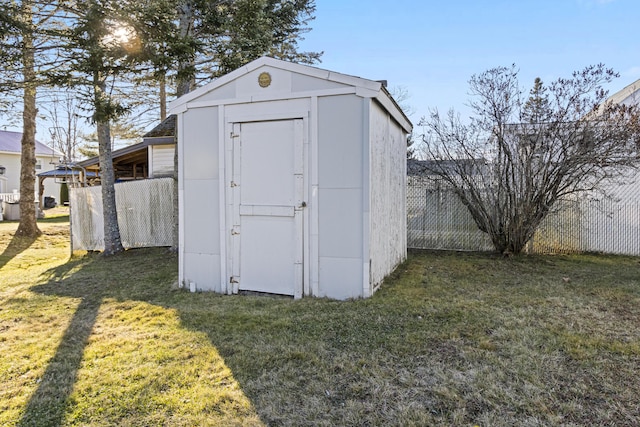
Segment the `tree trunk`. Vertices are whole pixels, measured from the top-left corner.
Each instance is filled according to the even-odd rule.
[[[176,119],[174,140],[175,142],[174,163],[173,180],[174,185],[173,188],[173,210],[172,243],[171,252],[178,253],[179,243],[179,206],[178,199],[179,195],[178,166],[178,124]]]
[[[23,133],[21,143],[20,201],[20,221],[15,235],[35,237],[41,234],[37,224],[37,216],[35,200],[36,161],[35,148],[36,118],[37,114],[36,101],[36,92],[37,88],[35,66],[33,39],[31,28],[33,16],[30,2],[22,2],[21,12],[25,25],[22,36],[23,40],[22,54],[23,58],[24,93],[23,98]]]
[[[179,34],[182,39],[185,39],[192,36],[195,18],[193,0],[182,0],[179,4],[177,9],[178,15]],[[179,97],[189,92],[194,84],[194,76],[189,73],[185,73],[186,70],[193,66],[194,59],[192,58],[188,61],[181,61],[178,65],[178,72],[176,78],[176,96]]]
[[[167,115],[167,110],[166,81],[166,77],[164,73],[159,77],[159,87],[160,109],[160,120],[161,122],[165,120]]]
[[[111,140],[109,122],[100,114],[96,114],[96,120],[99,151],[100,174],[103,205],[104,229],[104,255],[111,255],[124,251],[121,239],[118,222],[115,195],[115,177],[112,156]],[[97,109],[103,104],[103,99],[105,87],[104,81],[96,74],[94,77],[94,93]]]
[[[178,168],[179,164],[178,157],[178,124],[176,119],[175,136],[174,171],[173,175],[174,183],[173,216],[174,217],[172,239],[172,243],[171,252],[177,252],[179,247],[179,211]],[[194,8],[191,0],[182,0],[178,6],[179,25],[180,35],[183,38],[190,36],[194,21]],[[189,92],[193,81],[193,77],[185,77],[182,71],[193,64],[180,63],[178,73],[176,84],[176,95],[179,97]]]

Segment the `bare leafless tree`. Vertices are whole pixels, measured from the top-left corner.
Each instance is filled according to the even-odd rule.
[[[406,86],[393,86],[389,88],[389,92],[398,105],[402,110],[407,117],[411,117],[415,112],[415,107],[409,103],[409,99],[412,97],[409,91]],[[413,159],[415,155],[416,150],[414,146],[415,138],[414,133],[412,133],[407,136],[407,159]]]
[[[618,74],[600,64],[575,73],[569,78],[560,78],[547,87],[538,78],[527,97],[519,87],[516,66],[491,69],[470,79],[471,108],[474,114],[469,122],[463,122],[458,114],[451,110],[444,118],[436,110],[420,122],[424,129],[423,142],[429,175],[448,184],[469,210],[480,230],[489,235],[496,250],[502,253],[519,254],[545,217],[559,206],[560,201],[596,190],[602,190],[607,182],[623,179],[637,168],[640,130],[637,108],[608,103],[603,84],[611,82]]]
[[[68,90],[66,91],[51,93],[51,97],[50,102],[41,106],[48,116],[52,124],[49,130],[52,146],[63,154],[63,162],[68,163],[76,161],[78,151],[81,141],[81,136],[79,124],[80,114],[81,113],[78,101],[75,94]]]

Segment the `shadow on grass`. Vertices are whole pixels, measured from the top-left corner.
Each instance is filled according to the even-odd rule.
[[[1,268],[18,255],[28,249],[35,241],[38,237],[28,237],[18,236],[14,235],[11,240],[9,244],[0,256],[0,268]]]
[[[53,358],[49,361],[45,372],[41,379],[37,389],[28,402],[23,417],[17,425],[21,427],[46,426],[57,426],[62,424],[68,399],[74,387],[85,349],[95,323],[103,297],[94,287],[83,291],[76,287],[71,296],[82,298],[64,334]],[[47,284],[38,286],[33,289],[38,292],[51,295],[60,295],[54,291],[61,286],[56,278],[65,277],[68,273],[82,264],[84,260],[76,259],[48,272],[52,278]]]
[[[27,405],[20,425],[52,426],[62,424],[75,405],[72,395],[101,305],[105,301],[140,302],[168,309],[175,313],[183,330],[205,335],[232,376],[219,383],[205,378],[200,386],[206,388],[227,387],[232,379],[251,406],[232,424],[243,425],[242,416],[253,416],[268,425],[391,425],[395,411],[376,409],[384,400],[376,390],[387,387],[395,370],[408,371],[414,367],[413,358],[402,360],[405,354],[414,354],[413,346],[426,341],[422,335],[410,342],[406,341],[405,331],[422,323],[403,303],[380,312],[378,298],[344,302],[315,299],[293,301],[288,299],[250,296],[223,296],[210,293],[191,293],[172,289],[171,284],[176,277],[176,257],[167,255],[165,249],[136,249],[111,257],[91,254],[50,270],[45,284],[32,287],[31,291],[45,295],[76,298],[81,301],[43,378]],[[213,400],[202,404],[214,418],[219,408],[239,407],[234,397],[230,397],[225,407]],[[410,395],[397,384],[389,393],[400,393],[408,404],[413,404]],[[396,425],[430,425],[414,421],[396,423]],[[437,413],[446,413],[447,408],[438,406]],[[144,407],[128,409],[145,411]],[[43,413],[50,419],[42,421]]]
[[[171,284],[177,275],[177,257],[163,249],[130,249],[124,253],[108,257],[95,253],[76,258],[45,273],[46,283],[29,288],[39,294],[80,300],[53,356],[48,363],[35,391],[25,406],[18,426],[58,426],[69,422],[66,418],[76,405],[73,396],[89,343],[100,313],[106,302],[139,302],[178,311],[181,326],[187,331],[205,332],[197,327],[197,322],[184,322],[183,317],[190,318],[193,313],[189,309],[200,296],[172,288]],[[233,377],[233,369],[229,367],[232,377],[226,378],[222,373],[216,377],[222,381],[220,395],[204,392],[211,400],[202,403],[212,417],[222,416],[226,421],[230,415],[232,425],[261,425],[249,398],[240,390],[238,395],[228,381],[237,382]],[[159,416],[170,416],[160,407],[156,408],[161,412],[154,414],[154,409],[147,405],[137,407],[129,401],[144,400],[149,393],[153,394],[152,388],[145,388],[141,395],[135,393],[116,405],[129,405],[127,410],[135,411],[135,417],[153,419]],[[203,366],[212,366],[214,370],[226,365],[224,357],[218,350],[211,336],[210,341],[222,364],[209,365],[210,361],[203,360]],[[199,419],[203,414],[185,409],[185,419]],[[160,383],[164,381],[161,373],[149,383]],[[156,356],[154,347],[148,347],[152,354],[147,355],[152,359]],[[201,387],[217,387],[215,381],[209,384],[203,383]],[[110,418],[106,423],[118,424],[116,419]],[[117,396],[121,391],[117,385],[113,391]],[[147,357],[141,354],[131,354],[131,357]],[[161,371],[165,368],[161,364],[156,367]],[[195,305],[203,307],[199,300]],[[150,379],[146,378],[140,382],[145,383]]]
[[[324,420],[324,425],[343,425],[351,410],[343,404],[347,397],[341,395],[356,381],[363,385],[369,374],[347,375],[340,379],[333,376],[333,364],[323,368],[323,358],[353,352],[355,359],[360,358],[393,341],[387,332],[372,340],[370,336],[356,336],[351,331],[368,325],[376,312],[370,301],[336,302],[319,299],[295,301],[264,296],[224,296],[211,293],[191,293],[172,288],[171,283],[177,276],[176,255],[167,255],[166,249],[135,249],[112,257],[90,254],[48,271],[44,284],[31,287],[31,291],[45,295],[77,299],[81,301],[41,381],[25,408],[20,426],[55,426],[63,424],[75,405],[72,395],[91,335],[104,301],[136,301],[175,311],[183,330],[205,335],[247,400],[252,408],[243,410],[234,396],[222,407],[215,401],[207,402],[208,411],[215,417],[219,408],[239,407],[235,425],[315,425],[301,420]],[[344,305],[364,312],[363,317],[345,325],[333,312],[343,310]],[[322,381],[310,381],[303,373],[321,371]],[[243,417],[259,419],[260,423],[245,422]],[[224,379],[219,387],[227,389],[230,379]],[[203,387],[218,387],[215,382],[204,382]],[[336,364],[351,363],[345,357]],[[354,351],[360,345],[365,347],[361,350]],[[300,422],[290,421],[294,416]]]
[[[82,360],[84,351],[97,317],[101,302],[101,298],[83,298],[76,310],[70,323],[65,332],[53,358],[49,362],[46,370],[36,391],[30,399],[23,416],[18,426],[30,427],[37,426],[55,426],[62,425],[64,418],[67,401],[73,389]]]

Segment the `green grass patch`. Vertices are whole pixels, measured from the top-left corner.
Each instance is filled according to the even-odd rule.
[[[162,248],[131,250],[113,257],[82,253],[70,258],[64,223],[42,223],[45,235],[33,241],[13,242],[10,227],[0,224],[0,300],[0,425],[17,426],[285,425],[298,426],[371,425],[633,425],[639,423],[640,365],[640,267],[639,258],[589,255],[517,257],[510,259],[484,254],[441,252],[413,252],[371,299],[340,302],[313,298],[299,300],[254,296],[225,296],[208,293],[192,294],[176,288],[177,258]]]

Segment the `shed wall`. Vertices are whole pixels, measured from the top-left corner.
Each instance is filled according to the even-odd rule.
[[[197,289],[231,293],[241,289],[243,275],[236,271],[242,248],[236,243],[238,232],[231,224],[237,207],[235,173],[242,151],[236,149],[235,141],[242,142],[243,123],[279,120],[302,119],[304,130],[303,150],[304,176],[304,198],[307,208],[302,210],[303,286],[304,295],[344,299],[370,296],[374,287],[406,253],[396,246],[406,239],[404,231],[399,232],[389,223],[398,218],[397,229],[402,229],[405,223],[403,202],[399,211],[394,204],[404,198],[404,186],[397,183],[404,178],[405,143],[403,132],[387,113],[401,114],[380,89],[380,83],[312,68],[282,63],[269,59],[260,59],[265,65],[250,64],[221,78],[218,83],[198,89],[171,108],[178,114],[180,218],[180,278],[186,286],[195,281]],[[259,85],[261,73],[269,73],[267,84]],[[382,107],[375,106],[372,97],[382,96]],[[375,148],[369,144],[373,141],[379,143]],[[376,226],[371,225],[372,218],[378,222]]]
[[[319,272],[319,296],[328,296],[338,299],[362,297],[363,272],[362,267],[363,259],[362,250],[363,228],[363,136],[364,104],[365,100],[354,95],[344,95],[318,98],[318,158]]]
[[[392,272],[395,267],[406,258],[406,137],[400,126],[375,102],[371,100],[370,117],[370,223],[370,256],[371,264],[369,280],[374,287],[382,282],[385,276]]]
[[[181,178],[183,182],[182,193],[181,225],[185,238],[183,244],[183,264],[182,275],[187,287],[190,281],[196,283],[199,290],[207,290],[221,292],[220,273],[221,258],[219,225],[220,221],[219,192],[218,107],[188,109],[183,115],[183,120],[179,127],[182,137],[182,155],[179,166]]]

